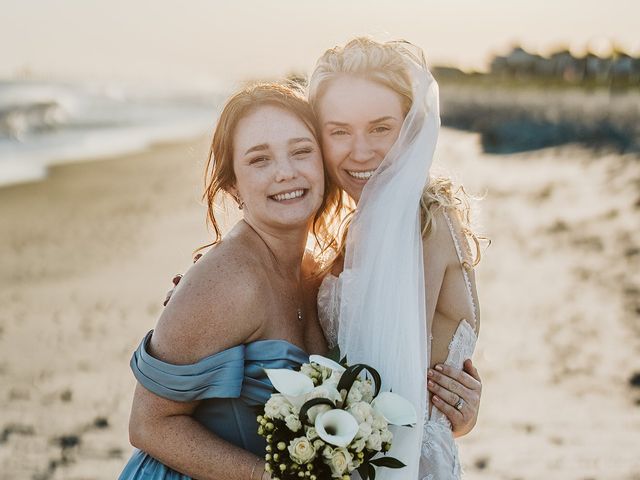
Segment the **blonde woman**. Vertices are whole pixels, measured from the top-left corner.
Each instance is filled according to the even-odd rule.
[[[351,362],[365,362],[379,369],[387,386],[420,406],[420,428],[396,432],[391,453],[408,465],[404,469],[379,471],[379,478],[439,480],[460,478],[460,467],[454,436],[468,432],[475,424],[481,388],[480,378],[472,366],[462,372],[463,363],[473,352],[479,326],[479,314],[473,267],[479,259],[479,250],[472,256],[469,243],[477,247],[479,241],[467,226],[468,208],[463,198],[457,198],[449,179],[428,176],[439,128],[437,85],[414,47],[403,42],[381,43],[359,37],[340,47],[328,50],[318,61],[309,83],[309,99],[319,123],[325,167],[331,179],[356,206],[328,267],[318,293],[319,318],[330,347],[337,344]],[[337,195],[327,216],[344,217],[345,197]],[[434,393],[431,403],[425,394],[427,373],[429,390]]]

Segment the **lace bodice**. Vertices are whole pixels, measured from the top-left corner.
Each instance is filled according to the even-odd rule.
[[[451,424],[444,414],[434,407],[429,418],[428,413],[423,427],[424,431],[419,480],[439,480],[458,479],[462,476],[457,449],[451,429]],[[318,307],[318,317],[330,349],[336,346],[338,337],[340,306],[340,278],[329,273],[323,280],[319,289],[317,301]],[[471,357],[475,348],[477,336],[473,326],[465,320],[461,320],[448,346],[448,355],[444,364],[460,369],[462,368],[464,360]],[[445,211],[445,215],[461,265],[461,268],[467,288],[467,292],[473,308],[473,324],[477,326],[477,307],[473,294],[470,278],[463,264],[464,257],[461,245],[450,218]]]
[[[333,348],[337,345],[338,331],[338,324],[340,309],[339,292],[340,278],[329,273],[325,277],[322,282],[319,289],[317,298],[318,314],[318,318],[328,344],[329,348]]]

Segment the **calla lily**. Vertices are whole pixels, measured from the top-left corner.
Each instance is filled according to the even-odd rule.
[[[389,424],[396,425],[414,425],[417,421],[417,414],[414,406],[410,402],[400,395],[390,392],[382,392],[373,401],[371,405],[374,409],[382,415]]]
[[[353,416],[349,413],[340,409],[334,409],[321,413],[317,415],[314,426],[319,437],[327,443],[339,447],[345,447],[351,443],[359,429],[359,425]]]
[[[287,369],[264,369],[274,388],[283,395],[295,407],[299,410],[305,399],[305,395],[309,393],[315,388],[312,380],[302,373]]]
[[[309,358],[310,362],[312,362],[325,367],[329,368],[333,370],[341,373],[345,371],[345,367],[330,359],[320,355],[311,355]]]

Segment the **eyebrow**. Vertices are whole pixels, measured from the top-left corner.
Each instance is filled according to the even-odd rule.
[[[245,155],[257,151],[263,151],[268,149],[268,144],[263,143],[263,144],[256,145],[248,149],[245,153]]]
[[[367,123],[372,124],[374,124],[390,120],[395,120],[395,117],[391,116],[382,116]],[[331,125],[342,126],[348,126],[348,123],[341,122],[335,121],[327,121],[329,122],[325,122],[325,126]]]
[[[248,149],[245,153],[245,155],[247,155],[253,152],[266,150],[270,147],[269,146],[267,143],[256,145]],[[293,138],[288,141],[288,144],[294,144],[307,141],[312,142],[311,138],[307,137],[299,137],[297,138]]]
[[[312,142],[313,141],[311,138],[307,137],[297,137],[299,138],[294,138],[289,140],[288,142],[290,145],[293,144],[308,141],[308,142]]]

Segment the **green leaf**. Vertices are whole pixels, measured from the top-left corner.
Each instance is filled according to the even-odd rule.
[[[304,403],[300,410],[299,417],[300,421],[308,425],[313,426],[309,421],[308,416],[308,410],[313,407],[319,405],[323,405],[321,404],[332,406],[330,407],[335,408],[335,404],[330,400],[326,398],[314,398]]]
[[[368,480],[369,478],[368,469],[369,465],[368,462],[364,462],[358,467],[357,471],[358,471],[360,475],[362,480]]]
[[[397,459],[392,457],[380,457],[382,458],[375,459],[370,461],[371,464],[381,467],[391,468],[395,469],[402,468],[406,466],[404,463]]]
[[[370,480],[375,480],[376,473],[375,469],[373,465],[369,464],[368,467]]]

